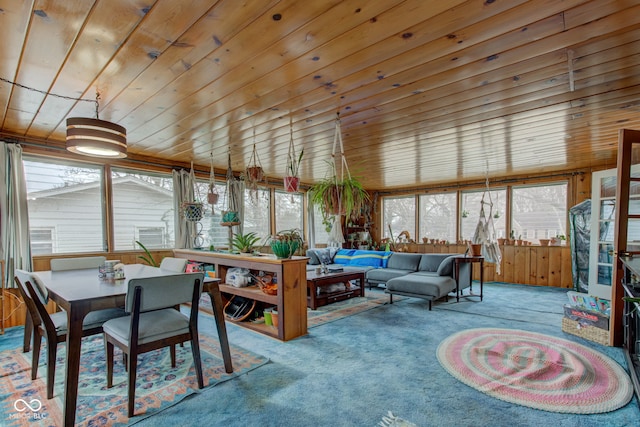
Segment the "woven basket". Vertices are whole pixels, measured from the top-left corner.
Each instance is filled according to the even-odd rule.
[[[567,333],[607,346],[609,346],[609,331],[604,329],[598,328],[593,326],[580,324],[581,323],[563,316],[562,323],[562,330]]]

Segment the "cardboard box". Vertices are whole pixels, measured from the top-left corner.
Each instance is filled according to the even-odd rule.
[[[564,305],[564,313],[565,317],[571,320],[579,322],[582,326],[590,326],[609,331],[609,317],[602,314],[601,312],[586,310],[568,305]]]

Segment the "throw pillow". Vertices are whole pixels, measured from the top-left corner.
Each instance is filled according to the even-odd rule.
[[[317,251],[317,255],[320,262],[321,263],[327,265],[332,263],[332,258],[330,250],[328,248],[324,248],[322,249],[318,249]]]
[[[352,257],[355,251],[356,250],[339,249],[334,258],[334,263],[338,264],[349,265]]]
[[[315,249],[308,249],[306,252],[306,256],[309,257],[308,265],[319,265],[320,261],[317,255],[317,250]]]
[[[444,259],[440,264],[437,270],[437,274],[440,276],[452,276],[453,274],[453,270],[454,258],[458,257],[456,255],[452,256],[450,256]]]

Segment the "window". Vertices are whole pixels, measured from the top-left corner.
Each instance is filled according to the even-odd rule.
[[[485,191],[465,192],[461,193],[461,213],[460,240],[472,240],[474,236],[478,223],[480,215],[481,205]],[[491,213],[494,226],[496,238],[507,237],[505,218],[506,206],[506,189],[498,189],[496,190],[490,190],[484,197],[484,211],[487,218]],[[493,208],[491,209],[488,203],[492,202]]]
[[[103,207],[103,197],[101,187],[103,168],[74,162],[54,161],[47,159],[46,163],[26,156],[24,161],[27,190],[29,217],[29,223],[35,239],[31,249],[33,253],[43,254],[46,249],[54,253],[99,252],[105,250]],[[56,230],[48,236],[42,234],[42,230]],[[48,238],[48,243],[42,243]]]
[[[445,193],[421,195],[419,198],[420,214],[419,223],[419,238],[426,237],[430,239],[443,240],[451,242],[456,242],[457,198],[457,192],[453,193]],[[416,238],[417,243],[421,241],[421,239]]]
[[[209,249],[212,245],[214,248],[229,247],[229,228],[221,225],[222,219],[222,214],[227,208],[226,185],[215,183],[215,190],[219,196],[217,203],[213,205],[206,203],[209,189],[209,182],[201,181],[197,181],[196,193],[198,198],[205,203],[205,210],[204,215],[200,223],[202,227],[200,231],[201,246]]]
[[[314,238],[313,243],[314,245],[321,244],[327,244],[329,240],[329,234],[331,230],[332,218],[334,217],[325,217],[321,209],[317,206],[313,205],[313,213],[312,228],[309,233],[313,233]]]
[[[30,231],[31,249],[32,255],[49,254],[54,253],[54,231],[53,227],[48,227],[36,228],[30,227]]]
[[[407,197],[385,197],[383,200],[383,237],[391,237],[389,227],[396,240],[402,231],[408,231],[412,239],[415,238],[415,232],[416,226],[415,221],[416,215],[415,196]]]
[[[165,229],[160,227],[148,228],[139,228],[137,231],[137,240],[141,242],[146,248],[150,249],[161,248],[166,248],[165,244],[164,239],[166,235]]]
[[[139,249],[135,243],[138,238],[151,236],[137,235],[136,233],[141,230],[152,230],[156,233],[161,232],[163,236],[157,236],[152,239],[154,243],[149,248],[170,248],[174,247],[175,236],[174,231],[173,183],[171,175],[136,172],[114,168],[111,172],[113,203],[114,250],[126,250]]]
[[[303,198],[302,194],[296,193],[288,193],[281,191],[275,191],[275,214],[276,232],[283,230],[296,229],[303,230]]]
[[[512,229],[517,240],[521,235],[523,239],[539,243],[538,239],[548,239],[560,235],[566,235],[567,211],[567,183],[540,186],[533,186],[513,187],[512,192]]]
[[[243,233],[255,232],[259,237],[264,238],[271,234],[270,225],[270,194],[269,190],[262,189],[252,190],[246,189],[245,192],[244,218],[243,225]]]

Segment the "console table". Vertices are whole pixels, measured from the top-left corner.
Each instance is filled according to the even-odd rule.
[[[458,303],[461,297],[479,297],[481,302],[483,298],[483,268],[484,256],[461,256],[454,258],[454,275],[456,282],[456,299]],[[460,279],[460,263],[470,263],[471,267],[469,272],[470,278],[470,287],[469,285],[470,294],[466,295],[462,295],[462,292],[459,285]],[[472,294],[473,274],[473,263],[480,263],[480,294]]]
[[[188,249],[174,249],[174,257],[185,258],[192,261],[214,264],[217,276],[223,281],[219,286],[221,292],[230,295],[236,295],[262,302],[277,307],[279,319],[277,328],[260,323],[244,322],[234,322],[238,325],[275,338],[285,341],[307,334],[307,288],[306,271],[307,257],[293,257],[289,259],[278,259],[272,255],[262,254],[258,256],[244,255]],[[260,271],[273,274],[278,286],[277,295],[267,295],[256,286],[242,287],[235,287],[224,283],[228,269],[233,267],[247,268],[255,274]]]

